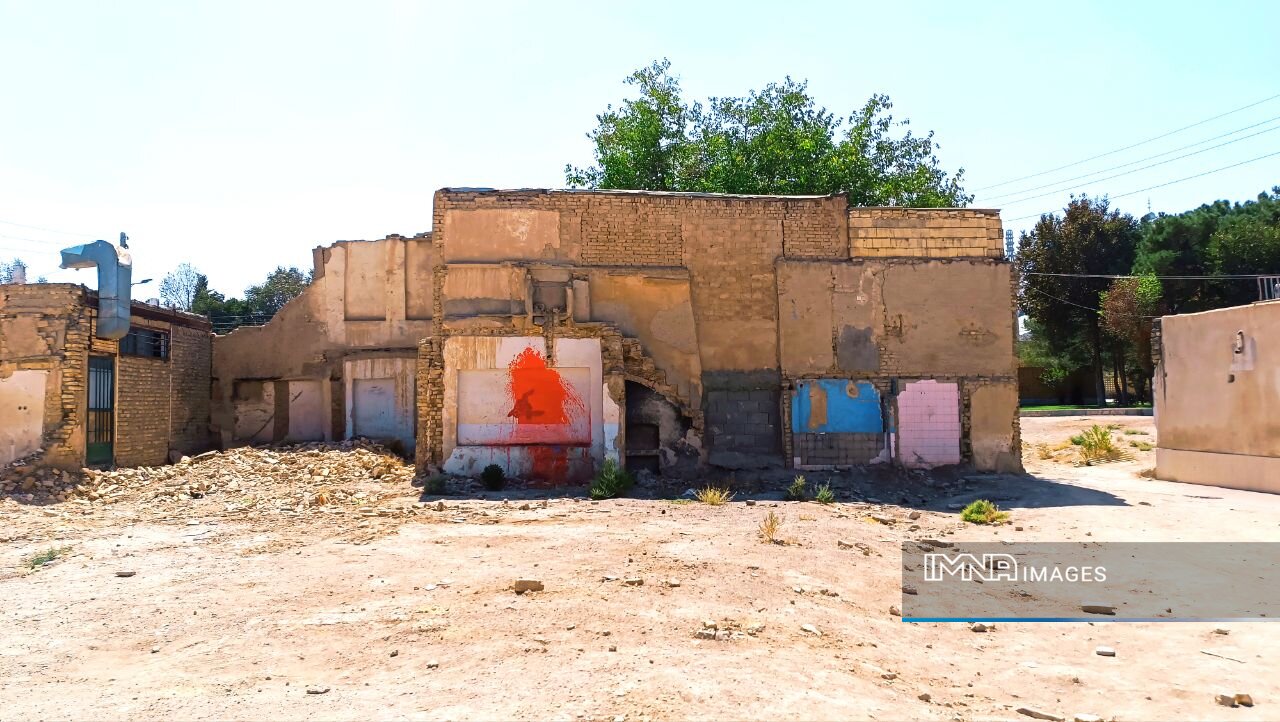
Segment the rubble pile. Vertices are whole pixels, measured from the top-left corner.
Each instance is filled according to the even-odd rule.
[[[0,470],[0,493],[15,496],[29,502],[47,502],[64,501],[74,496],[74,488],[82,482],[82,474],[42,466],[39,461],[42,450],[31,456],[16,460]]]
[[[391,498],[411,499],[414,467],[381,446],[361,440],[329,443],[311,443],[278,447],[246,447],[182,458],[178,463],[165,466],[67,472],[20,463],[0,472],[0,490],[30,504],[72,501],[81,504],[111,504],[122,501],[140,502],[160,512],[179,513],[198,499],[203,512],[214,511],[208,502],[220,503],[224,512],[296,513],[311,510],[334,512],[346,509],[383,516],[395,511],[377,508],[378,503]]]

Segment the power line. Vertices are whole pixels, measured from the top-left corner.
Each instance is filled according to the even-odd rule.
[[[1127,167],[1149,160],[1161,157],[1257,127],[1276,120],[1280,120],[1280,116],[1276,116],[1265,121],[1220,135],[1158,154],[1135,160],[1131,162],[1103,169],[1071,178],[1055,181],[1042,185],[989,197],[983,200],[982,204],[989,204],[993,201],[1003,198],[1045,188],[1059,184],[1078,180],[1109,171]],[[1253,134],[1176,158],[1163,162],[1171,162],[1197,153],[1204,152],[1279,129],[1279,125]],[[1129,172],[1137,172],[1146,168],[1140,168]]]
[[[1279,129],[1280,125],[1272,128],[1247,136],[1172,158],[1145,166],[1106,177],[1093,180],[1083,185],[1067,186],[1044,193],[1026,197],[1000,204],[1004,206],[1013,205],[1071,190],[1120,177],[1170,163],[1250,138],[1259,135]]]
[[[978,191],[999,187],[1020,181],[1044,175],[1068,168],[1073,167],[1104,157],[1147,144],[1178,133],[1239,112],[1276,99],[1280,98],[1280,94],[1278,94],[1250,104],[1197,122],[1127,146],[1102,153],[1085,159],[1047,170],[976,189]]]
[[[1280,150],[1233,164],[1214,169],[1171,181],[1116,195],[1107,195],[1109,199],[1121,198],[1183,182],[1240,166],[1275,156],[1280,155]],[[1055,209],[1013,218],[1007,220],[1015,221],[1038,217],[1055,211]]]
[[[60,234],[76,236],[89,236],[90,234],[63,231],[44,227],[24,224],[0,219],[0,224],[10,225],[18,227]]]
[[[1064,299],[1058,297],[1033,287],[1027,287],[1027,289],[1040,294],[1056,301],[1089,311],[1100,316],[1105,315],[1102,310],[1086,306]],[[1124,316],[1151,319],[1160,318],[1160,316],[1154,316],[1135,314],[1120,314]]]
[[[1080,278],[1122,279],[1135,278],[1147,278],[1152,277],[1163,280],[1255,280],[1259,278],[1268,278],[1279,274],[1234,274],[1212,275],[1167,275],[1145,274],[1128,275],[1120,274],[1083,274],[1036,272],[1027,272],[1022,275]]]

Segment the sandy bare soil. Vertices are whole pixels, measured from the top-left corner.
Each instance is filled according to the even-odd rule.
[[[870,502],[855,480],[841,479],[849,500],[830,505],[780,501],[780,494],[754,493],[720,507],[633,498],[598,502],[524,493],[476,495],[424,501],[399,477],[331,481],[350,488],[337,502],[261,508],[255,514],[215,488],[197,498],[152,500],[140,490],[109,503],[27,505],[0,499],[0,719],[563,719],[567,720],[764,719],[1029,719],[1015,710],[1025,706],[1068,718],[1080,712],[1118,720],[1163,719],[1263,720],[1280,718],[1280,625],[1235,623],[1224,636],[1204,624],[1006,624],[980,635],[959,624],[904,624],[888,610],[901,602],[898,541],[913,538],[1130,541],[1169,540],[1280,541],[1280,497],[1139,478],[1150,458],[1090,467],[1037,458],[1034,444],[1059,442],[1094,421],[1039,417],[1022,421],[1029,476],[935,483],[903,481],[912,507]],[[1013,524],[999,527],[964,525],[949,505],[989,497],[1011,512]],[[785,546],[760,543],[756,528],[768,511],[782,515]],[[1257,706],[1230,709],[1214,704],[1216,692],[1249,692]],[[50,548],[66,550],[51,564],[30,569],[24,560]],[[510,589],[516,578],[540,580],[545,590],[518,595]],[[726,640],[697,638],[707,620],[729,633]],[[1150,418],[1112,418],[1105,421],[1151,431]],[[1098,644],[1115,648],[1114,659],[1095,655]],[[359,500],[375,497],[380,513]]]

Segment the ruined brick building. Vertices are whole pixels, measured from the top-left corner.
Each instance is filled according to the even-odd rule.
[[[1012,275],[996,210],[849,207],[845,196],[777,197],[648,192],[446,189],[435,194],[431,233],[371,241],[343,241],[314,251],[314,283],[265,326],[238,329],[214,343],[212,421],[224,444],[336,439],[359,435],[399,441],[425,467],[472,475],[491,462],[511,473],[554,483],[585,479],[607,458],[666,474],[687,475],[706,468],[829,467],[883,463],[920,467],[967,462],[984,471],[1020,468]]]
[[[211,445],[209,419],[212,340],[209,321],[203,317],[137,302],[125,303],[119,312],[128,329],[119,328],[119,339],[102,337],[103,317],[98,294],[78,284],[0,284],[0,465],[35,455],[38,463],[69,470],[89,465],[152,466],[168,463],[172,454],[198,453]]]

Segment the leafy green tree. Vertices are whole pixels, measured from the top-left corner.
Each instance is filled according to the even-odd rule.
[[[1113,364],[1119,377],[1118,387],[1123,397],[1127,392],[1130,360],[1139,372],[1132,375],[1134,388],[1144,399],[1146,382],[1154,372],[1151,343],[1153,319],[1163,312],[1162,285],[1153,274],[1136,277],[1115,279],[1100,299],[1103,327],[1117,343],[1113,350]]]
[[[245,302],[254,313],[272,316],[277,312],[290,300],[303,292],[312,280],[311,273],[304,273],[295,267],[277,267],[262,284],[251,286],[245,291]]]
[[[1124,275],[1132,268],[1139,223],[1131,216],[1111,209],[1107,198],[1093,199],[1083,196],[1070,200],[1062,215],[1044,214],[1031,231],[1023,234],[1016,260],[1022,283],[1019,307],[1043,329],[1052,348],[1057,350],[1079,340],[1082,333],[1090,349],[1098,405],[1105,404],[1105,387],[1103,379],[1103,341],[1099,309],[1100,296],[1108,287],[1107,279],[1082,277],[1089,275]]]
[[[263,283],[247,288],[244,299],[228,297],[208,287],[208,278],[199,274],[194,291],[191,312],[209,317],[216,333],[225,333],[243,325],[261,325],[267,322],[290,300],[302,292],[311,282],[311,273],[305,274],[296,268],[277,267]]]
[[[847,194],[854,205],[964,206],[973,198],[962,190],[963,169],[950,176],[935,157],[937,147],[932,131],[923,137],[900,131],[909,121],[894,121],[888,96],[875,95],[846,119],[838,118],[810,97],[806,83],[788,78],[742,97],[714,97],[703,103],[687,103],[666,59],[634,72],[625,82],[638,90],[636,96],[597,115],[597,128],[588,134],[595,147],[595,164],[584,168],[566,165],[566,182],[572,187],[751,194]]]
[[[1162,215],[1143,223],[1133,271],[1137,274],[1155,274],[1165,276],[1252,274],[1280,274],[1280,248],[1277,244],[1276,230],[1280,225],[1280,185],[1268,193],[1261,193],[1256,200],[1235,204],[1220,200],[1180,214]],[[1256,284],[1241,279],[1205,280],[1168,281],[1163,291],[1168,312],[1179,313],[1195,312],[1256,301]]]
[[[1222,219],[1209,241],[1208,255],[1215,273],[1224,275],[1253,274],[1280,275],[1280,196],[1262,193],[1256,202],[1243,204]],[[1239,305],[1257,300],[1257,284],[1239,280],[1222,283],[1221,299],[1225,305]]]

